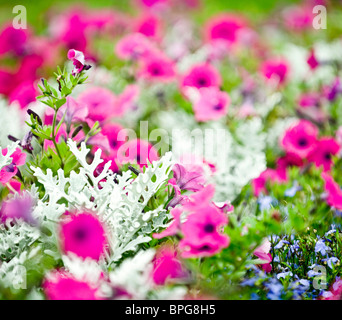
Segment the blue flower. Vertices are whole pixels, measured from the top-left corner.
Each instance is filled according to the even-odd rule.
[[[327,262],[328,265],[332,270],[333,266],[334,265],[340,260],[338,258],[334,257],[329,257],[331,258],[326,258],[321,260]]]
[[[302,188],[303,187],[299,186],[297,181],[295,181],[293,186],[289,189],[286,190],[284,194],[287,197],[294,197],[297,192],[298,190],[299,192]]]
[[[326,246],[323,239],[319,239],[316,244],[315,248],[315,252],[317,253],[321,253],[324,257],[327,253],[327,252],[331,250],[330,247]]]
[[[260,211],[269,210],[274,202],[275,200],[275,199],[269,196],[261,196],[258,198],[258,202],[260,210]]]

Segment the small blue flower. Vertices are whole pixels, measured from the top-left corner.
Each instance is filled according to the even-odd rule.
[[[303,189],[302,188],[302,187],[298,185],[298,183],[299,182],[295,181],[293,186],[289,189],[286,190],[284,194],[287,197],[294,197],[297,192]]]
[[[269,210],[271,207],[273,203],[274,205],[275,199],[269,196],[260,196],[258,200],[258,204],[259,204],[260,211]]]
[[[326,253],[331,250],[330,247],[326,246],[323,239],[319,239],[316,243],[315,250],[316,253],[320,253],[324,256],[328,254]]]
[[[322,259],[322,261],[326,261],[328,266],[332,269],[333,268],[333,264],[334,266],[339,260],[339,259],[335,257],[332,257],[328,258]]]
[[[278,273],[277,275],[277,279],[284,278],[286,278],[288,276],[293,276],[293,273],[291,271],[287,271],[287,272]]]

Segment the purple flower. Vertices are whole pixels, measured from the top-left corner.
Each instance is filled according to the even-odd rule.
[[[323,256],[327,255],[327,252],[331,250],[330,247],[326,246],[323,239],[319,239],[316,244],[315,248],[315,252],[317,253],[321,253]]]

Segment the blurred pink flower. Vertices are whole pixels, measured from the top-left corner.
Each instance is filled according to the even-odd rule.
[[[120,58],[124,60],[137,60],[141,58],[145,58],[149,56],[149,55],[158,51],[154,44],[144,35],[140,33],[133,33],[126,36],[120,39],[116,45],[115,50],[116,55]]]
[[[43,285],[44,292],[49,300],[98,300],[99,298],[97,294],[97,288],[93,288],[88,282],[78,280],[71,275],[66,272],[62,271],[54,271],[47,275],[49,276],[44,280]]]
[[[252,180],[252,185],[254,193],[254,197],[255,195],[257,197],[262,193],[266,194],[267,192],[266,184],[270,182],[273,183],[279,183],[279,184],[284,182],[287,180],[286,173],[286,167],[285,170],[284,168],[285,172],[284,174],[282,168],[275,169],[267,168],[266,170],[261,173],[259,177]]]
[[[161,21],[154,15],[148,14],[144,14],[144,15],[140,17],[136,20],[134,28],[134,32],[137,32],[142,34],[147,37],[155,39],[158,39],[160,36],[161,30]]]
[[[173,169],[174,178],[168,181],[170,182],[171,181],[178,185],[178,187],[182,190],[187,190],[195,192],[201,190],[203,187],[204,182],[205,184],[205,179],[203,170],[201,171],[190,171],[186,169],[183,165],[179,164],[174,164],[172,171]]]
[[[221,76],[217,70],[211,65],[206,63],[203,63],[192,66],[190,70],[183,77],[181,85],[183,88],[187,86],[198,88],[209,87],[219,87],[222,82]]]
[[[116,100],[117,107],[116,109],[118,110],[119,114],[124,114],[127,112],[131,112],[136,110],[139,96],[140,92],[140,90],[138,86],[134,84],[133,84],[126,86],[123,92],[117,97],[117,102]]]
[[[310,53],[308,57],[307,62],[309,66],[312,70],[317,68],[320,65],[317,59],[316,58],[315,53],[313,48],[312,50],[311,48]]]
[[[180,231],[181,224],[180,219],[180,217],[183,211],[179,208],[173,208],[170,212],[173,217],[173,219],[171,223],[166,229],[159,233],[155,233],[153,234],[153,238],[158,239],[162,239],[162,238],[170,236],[175,235]]]
[[[312,151],[308,156],[308,160],[314,163],[318,167],[322,166],[324,171],[329,171],[333,165],[332,156],[337,154],[340,150],[340,146],[339,145],[335,139],[330,137],[322,137],[317,143],[315,147]]]
[[[198,257],[211,256],[219,252],[224,248],[228,247],[229,243],[229,237],[226,235],[220,232],[221,227],[227,224],[228,220],[227,216],[219,211],[216,207],[209,205],[199,208],[188,215],[186,221],[181,226],[181,230],[184,236],[184,238],[179,242],[179,247],[182,251],[181,256],[185,258]]]
[[[95,260],[99,260],[104,253],[107,247],[107,242],[104,227],[97,217],[93,214],[85,212],[81,212],[81,213],[69,215],[63,223],[62,221],[60,234],[62,247],[64,252],[72,252],[83,258],[89,257]]]
[[[302,159],[307,158],[308,154],[316,147],[318,132],[317,127],[309,121],[305,120],[300,120],[286,131],[281,141],[281,144],[285,151],[296,154],[298,156]]]
[[[320,95],[316,92],[310,92],[308,93],[303,93],[300,95],[298,103],[300,107],[306,108],[307,107],[318,107],[320,102]]]
[[[215,16],[208,21],[205,27],[205,35],[207,40],[211,42],[216,42],[225,43],[229,44],[234,43],[238,40],[238,34],[242,29],[247,27],[247,23],[241,16],[230,14],[219,14],[221,15]]]
[[[17,174],[18,170],[17,166],[21,166],[25,164],[26,158],[26,154],[22,152],[19,148],[16,148],[16,151],[9,157],[12,158],[12,163],[4,167],[0,170],[0,182],[4,185],[8,182]],[[2,154],[4,157],[7,153],[9,149],[5,148],[3,149],[2,150]]]
[[[322,173],[322,177],[325,182],[325,190],[326,190],[328,194],[327,200],[328,205],[335,208],[339,210],[342,210],[342,191],[340,187],[334,180],[331,175],[330,175],[326,173]]]
[[[186,278],[187,274],[180,261],[177,257],[177,251],[170,246],[165,245],[157,251],[156,256],[153,262],[153,268],[152,277],[155,284],[160,285],[164,285],[172,281],[172,280]]]
[[[88,110],[87,105],[79,103],[73,98],[70,96],[66,97],[66,102],[63,106],[62,105],[58,111],[58,119],[60,120],[63,116],[65,113],[64,120],[68,125],[71,125],[72,121],[85,121],[88,115]]]
[[[261,72],[265,78],[269,80],[274,81],[278,84],[282,84],[285,83],[289,72],[289,66],[287,62],[283,59],[269,59],[264,62],[261,66]]]
[[[10,103],[17,102],[23,110],[30,103],[35,101],[38,94],[38,91],[35,84],[29,81],[20,84],[12,91],[9,97],[9,99]]]
[[[338,277],[331,287],[329,291],[325,293],[324,300],[342,300],[342,280],[339,278]]]
[[[4,26],[0,33],[0,56],[6,53],[12,53],[19,56],[24,54],[27,43],[29,37],[29,33],[27,29],[16,29],[10,24]]]
[[[216,87],[204,87],[199,90],[200,97],[197,102],[195,102],[193,106],[195,114],[195,119],[198,121],[203,121],[216,120],[221,118],[227,114],[228,108],[230,101],[229,95],[225,92],[221,91]]]
[[[272,261],[272,256],[269,252],[271,248],[271,244],[270,243],[267,239],[252,253],[260,259],[266,261],[265,263],[261,264],[262,269],[267,273],[271,272],[272,271],[272,267],[271,263]]]
[[[148,161],[151,162],[158,160],[159,156],[157,151],[149,142],[139,139],[130,140],[121,146],[118,151],[118,160],[120,164],[129,163],[137,163],[141,169],[147,165]]]
[[[143,59],[141,63],[141,67],[139,72],[139,76],[144,79],[151,81],[159,81],[166,82],[170,81],[174,79],[176,75],[174,62],[170,59],[162,54],[152,55],[148,57]]]
[[[27,193],[26,193],[18,197],[16,197],[3,201],[0,211],[1,221],[4,222],[8,219],[22,219],[28,223],[35,224],[36,222],[32,215],[33,210],[34,202],[33,198]]]
[[[312,25],[314,16],[312,12],[312,7],[304,5],[305,6],[295,6],[287,8],[284,12],[283,16],[284,22],[286,27],[294,31],[301,31],[303,30],[312,28]]]
[[[104,88],[98,87],[93,87],[81,93],[78,98],[78,104],[88,107],[88,116],[91,120],[96,121],[102,122],[110,119],[110,117],[120,114],[116,108],[116,98],[113,93],[109,90]]]

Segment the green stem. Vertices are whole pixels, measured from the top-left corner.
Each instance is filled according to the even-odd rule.
[[[56,110],[55,109],[54,119],[53,117],[52,132],[52,140],[54,144],[57,154],[59,157],[61,161],[61,168],[63,169],[64,166],[63,159],[60,153],[57,142],[56,141],[56,134],[58,133],[55,133],[56,121],[58,111]]]

